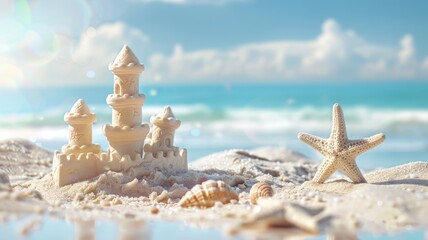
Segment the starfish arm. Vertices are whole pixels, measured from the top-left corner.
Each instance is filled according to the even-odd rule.
[[[319,152],[324,155],[326,147],[328,144],[327,140],[310,134],[304,133],[299,133],[297,138],[310,146]]]
[[[343,111],[339,104],[338,105],[337,103],[333,105],[332,122],[332,128],[330,136],[330,139],[334,142],[336,146],[335,146],[337,151],[343,147],[348,138],[347,139],[346,127],[344,118]]]
[[[352,182],[357,183],[367,183],[367,182],[363,175],[358,167],[355,162],[355,158],[351,158],[353,159],[342,160],[340,163],[339,169],[346,175],[350,178]]]
[[[359,155],[375,147],[384,141],[385,137],[384,133],[380,133],[364,139],[356,140],[349,141],[345,148],[348,149],[344,151],[344,155],[347,155],[354,158]]]
[[[324,158],[323,162],[322,163],[319,167],[312,181],[318,183],[324,183],[337,169],[338,165],[335,158]]]

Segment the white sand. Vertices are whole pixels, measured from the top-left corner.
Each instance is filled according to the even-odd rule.
[[[417,162],[365,174],[368,184],[353,184],[344,179],[333,179],[324,184],[316,184],[309,181],[315,173],[317,165],[298,153],[282,148],[261,148],[250,151],[230,150],[208,156],[190,164],[189,173],[167,176],[160,172],[148,172],[140,179],[135,179],[131,173],[105,173],[91,180],[59,188],[53,183],[50,171],[52,154],[26,141],[4,141],[0,145],[0,218],[11,213],[41,213],[82,215],[96,219],[106,217],[117,219],[168,220],[186,221],[189,225],[232,229],[239,232],[239,226],[243,223],[258,224],[260,213],[274,211],[277,217],[290,202],[309,207],[319,207],[324,210],[316,216],[312,216],[321,232],[336,232],[343,229],[349,232],[359,231],[383,233],[415,228],[428,229],[428,163]],[[177,206],[177,202],[191,187],[208,179],[223,180],[239,193],[240,201],[225,205],[219,203],[209,209],[184,209]],[[266,181],[272,185],[275,194],[270,202],[256,206],[249,203],[248,194],[252,185],[259,181]],[[300,231],[300,226],[293,229]],[[284,230],[279,228],[275,232]]]

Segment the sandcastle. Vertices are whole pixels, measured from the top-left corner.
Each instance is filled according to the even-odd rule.
[[[129,47],[125,45],[108,69],[114,73],[114,93],[107,96],[106,102],[112,107],[112,124],[103,125],[103,132],[107,139],[109,146],[106,152],[102,152],[101,146],[92,143],[92,125],[97,116],[91,112],[85,102],[81,99],[77,100],[69,112],[65,114],[64,119],[69,125],[69,143],[63,146],[61,152],[55,151],[53,161],[53,177],[58,187],[90,179],[106,171],[126,172],[132,169],[134,175],[138,175],[138,171],[146,170],[160,170],[173,173],[187,171],[187,150],[173,146],[175,130],[180,126],[181,122],[176,119],[170,107],[166,106],[158,115],[151,117],[152,127],[147,123],[142,123],[142,108],[146,99],[144,94],[139,93],[139,76],[144,71],[144,67]]]

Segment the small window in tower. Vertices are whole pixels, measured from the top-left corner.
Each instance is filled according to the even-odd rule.
[[[120,91],[120,87],[118,83],[115,83],[114,88],[114,93],[117,94],[121,94]]]
[[[167,147],[171,147],[171,139],[170,138],[166,138],[165,143],[165,144]]]

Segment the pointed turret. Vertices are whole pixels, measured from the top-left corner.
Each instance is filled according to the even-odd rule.
[[[100,146],[92,143],[92,124],[96,119],[96,115],[90,112],[90,110],[86,103],[82,99],[78,99],[73,106],[70,111],[64,115],[64,119],[69,125],[69,143],[62,148],[63,154],[78,153],[76,154],[91,152],[97,154],[101,152]]]
[[[166,105],[161,112],[156,115],[151,117],[150,120],[153,125],[152,132],[147,144],[144,149],[146,152],[150,152],[155,154],[161,151],[164,152],[171,151],[175,151],[179,149],[173,146],[175,131],[181,124],[181,121],[176,119],[170,107]]]
[[[187,149],[180,149],[174,146],[175,130],[180,126],[181,122],[175,118],[174,114],[169,106],[165,106],[161,112],[154,116],[152,116],[150,120],[153,125],[149,136],[146,140],[147,142],[144,147],[144,160],[151,163],[155,167],[169,171],[187,171],[188,168],[187,163]]]
[[[141,65],[138,59],[130,48],[126,45],[125,44],[119,53],[116,57],[113,63],[113,65],[120,66],[137,65]]]
[[[140,73],[145,70],[144,69],[144,65],[140,63],[138,59],[131,49],[126,45],[124,45],[119,53],[113,62],[109,64],[109,70],[113,71],[115,74],[126,73]]]
[[[181,124],[181,121],[176,119],[170,107],[171,106],[165,106],[162,111],[155,116],[152,116],[150,119],[151,122],[155,125],[159,127],[168,129],[173,130],[177,129]]]
[[[171,106],[165,106],[162,112],[158,114],[158,116],[163,118],[170,119],[175,119],[175,117],[170,107]]]
[[[64,115],[64,121],[65,121],[70,124],[85,124],[87,123],[92,124],[96,119],[96,115],[91,113],[87,105],[82,99],[78,99],[73,106],[70,111]]]
[[[150,129],[149,125],[142,123],[142,107],[145,102],[145,95],[139,92],[139,77],[144,68],[130,48],[125,44],[111,65],[109,65],[109,69],[114,73],[114,93],[108,95],[106,101],[112,107],[112,124],[107,124],[103,127],[103,131],[109,143],[109,150],[110,160],[118,160],[127,155],[134,160],[137,155],[141,157],[145,138]]]
[[[78,99],[73,106],[70,111],[71,113],[75,113],[83,115],[84,114],[90,114],[90,111],[87,105],[84,101],[83,99]]]

